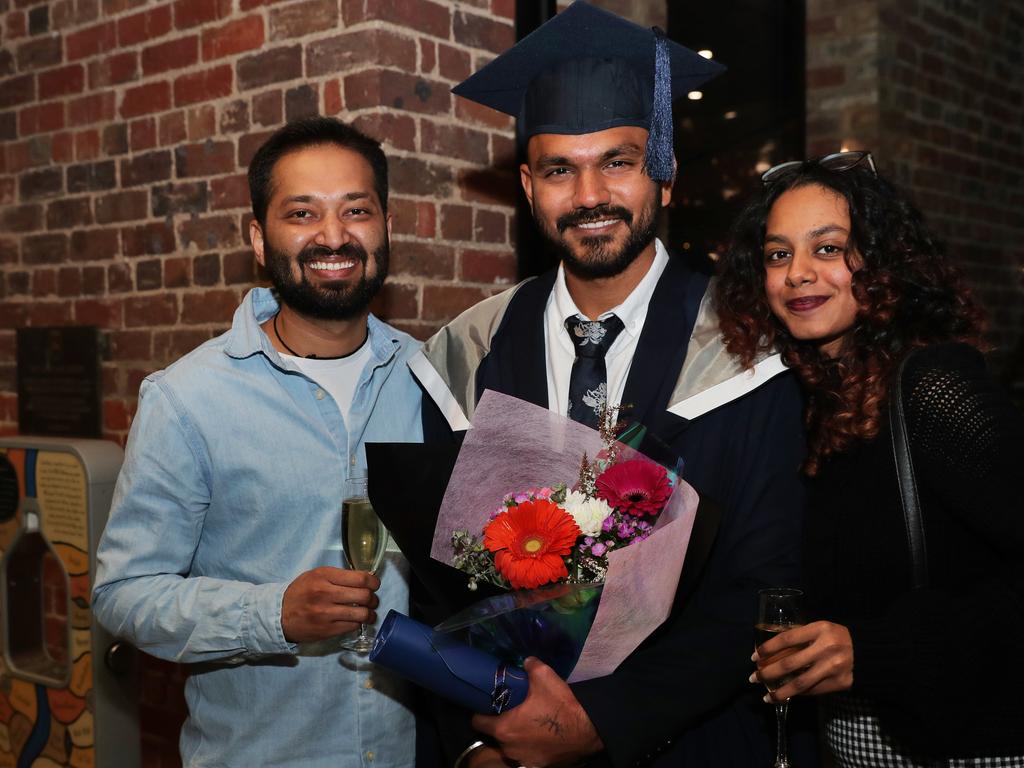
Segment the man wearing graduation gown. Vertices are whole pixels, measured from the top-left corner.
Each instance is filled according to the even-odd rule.
[[[464,765],[498,765],[500,757],[525,766],[610,762],[614,766],[645,764],[749,768],[770,763],[769,707],[759,700],[764,692],[748,684],[758,588],[796,581],[802,500],[799,471],[803,450],[801,400],[796,382],[775,356],[759,361],[752,373],[743,371],[723,348],[706,276],[691,271],[654,237],[656,213],[669,202],[675,167],[671,148],[671,92],[684,93],[717,74],[721,67],[650,31],[578,1],[456,88],[454,93],[517,116],[520,139],[527,142],[528,162],[521,167],[522,184],[540,230],[562,258],[558,269],[525,282],[468,310],[432,338],[410,366],[436,407],[424,405],[437,419],[424,422],[427,433],[466,430],[481,392],[490,388],[586,421],[602,399],[623,404],[623,418],[644,424],[685,461],[684,476],[718,512],[699,517],[671,617],[610,676],[568,685],[537,659],[527,662],[531,695],[522,705],[500,716],[472,718],[484,744],[459,757]],[[601,364],[583,363],[588,379],[579,380],[576,344],[613,334]],[[455,749],[472,746],[469,735]]]

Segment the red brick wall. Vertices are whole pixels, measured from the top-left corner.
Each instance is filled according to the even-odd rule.
[[[1024,395],[1024,80],[1024,63],[1019,46],[1024,35],[1024,7],[1016,3],[909,3],[887,0],[881,5],[882,47],[880,114],[884,129],[880,145],[895,176],[911,188],[918,202],[966,274],[989,314],[996,359]]]
[[[813,155],[836,151],[842,146],[874,150],[880,170],[904,185],[924,212],[989,313],[994,366],[1024,400],[1024,205],[1024,66],[1019,43],[1024,31],[1024,9],[1013,3],[950,4],[939,0],[848,0],[809,0],[807,6],[807,118],[808,154]]]
[[[317,112],[341,116],[384,141],[390,158],[395,238],[391,279],[375,310],[418,337],[427,335],[457,312],[515,279],[515,259],[509,238],[514,187],[511,121],[451,97],[448,89],[513,39],[514,0],[475,0],[457,3],[428,0],[75,0],[0,0],[0,419],[0,433],[16,431],[14,328],[21,326],[96,324],[103,329],[109,345],[103,371],[105,437],[125,439],[140,380],[226,327],[245,290],[259,280],[247,240],[248,196],[244,173],[254,149],[285,120]]]
[[[516,185],[511,121],[453,98],[448,89],[513,40],[514,0],[166,0],[0,0],[0,433],[16,432],[15,327],[95,323],[108,341],[103,371],[105,437],[125,440],[141,379],[225,328],[246,289],[260,281],[247,240],[248,200],[244,171],[255,148],[283,121],[316,112],[341,116],[382,140],[391,160],[391,211],[394,217],[392,276],[376,311],[421,338],[462,309],[516,279],[510,231]],[[185,710],[181,689],[185,668],[142,657],[140,713],[144,766],[156,768],[179,765],[176,741]]]
[[[815,156],[837,151],[841,147],[875,149],[878,145],[878,61],[879,39],[878,0],[850,0],[841,4],[829,0],[808,0],[806,14],[806,139],[808,156]]]

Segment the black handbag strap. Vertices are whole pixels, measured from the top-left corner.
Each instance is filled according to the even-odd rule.
[[[912,582],[915,589],[927,586],[928,580],[928,569],[924,525],[920,506],[903,405],[902,388],[903,374],[907,358],[900,362],[890,396],[889,407],[893,449],[905,521],[912,568]]]

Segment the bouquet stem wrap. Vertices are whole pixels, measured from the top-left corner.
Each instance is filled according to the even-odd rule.
[[[580,657],[600,603],[603,584],[569,584],[563,583],[531,590],[518,590],[483,600],[456,614],[436,627],[439,632],[452,633],[467,629],[470,645],[521,666],[527,656],[535,656],[552,668],[563,678],[568,678]]]

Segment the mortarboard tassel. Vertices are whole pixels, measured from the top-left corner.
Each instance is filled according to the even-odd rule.
[[[655,181],[669,181],[673,178],[674,166],[672,111],[671,75],[668,42],[663,31],[656,27],[652,27],[655,38],[654,92],[645,162],[647,174]]]

